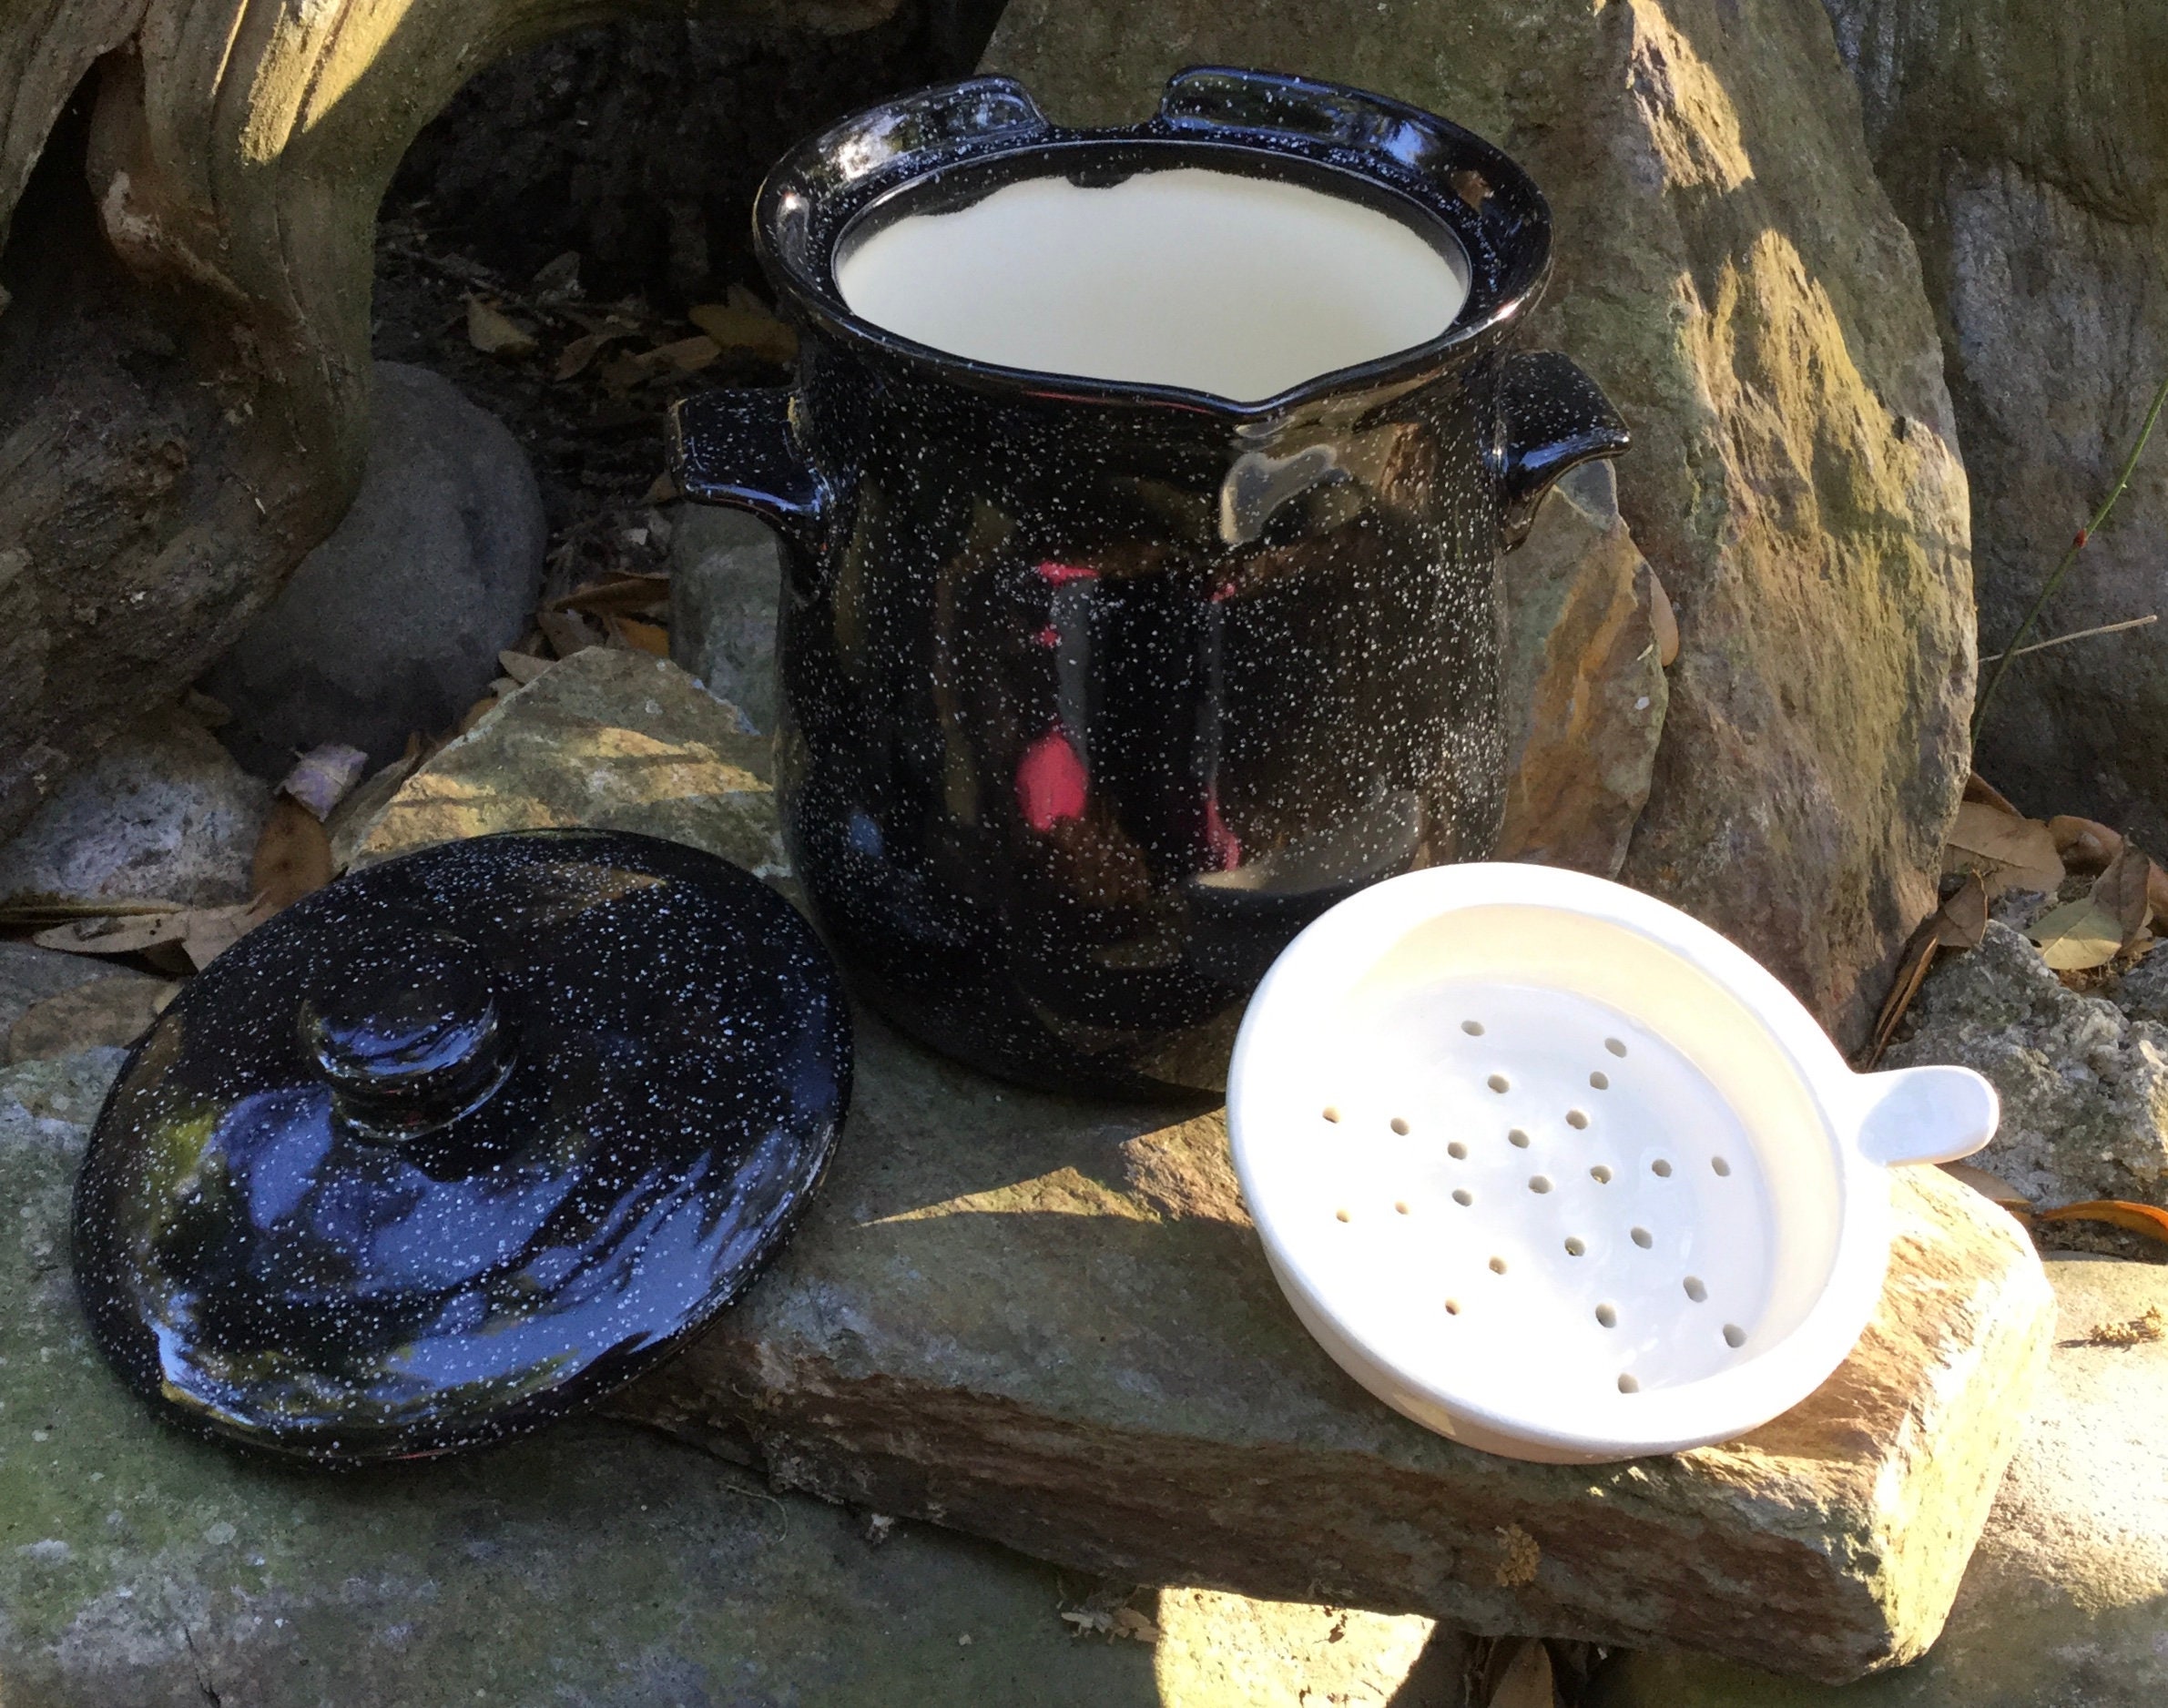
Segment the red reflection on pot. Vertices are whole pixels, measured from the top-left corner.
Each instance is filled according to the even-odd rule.
[[[1064,733],[1057,726],[1027,749],[1016,771],[1016,788],[1020,809],[1033,830],[1043,834],[1061,822],[1084,817],[1090,779],[1083,760]]]

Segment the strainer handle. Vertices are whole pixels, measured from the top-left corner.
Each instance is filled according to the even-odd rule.
[[[2000,1098],[1992,1083],[1971,1069],[1949,1065],[1930,1065],[1858,1075],[1856,1082],[1862,1103],[1858,1129],[1858,1148],[1870,1161],[1888,1165],[1951,1162],[1977,1152],[1992,1137],[2000,1119]]]

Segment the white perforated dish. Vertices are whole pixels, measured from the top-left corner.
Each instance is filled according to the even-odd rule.
[[[1577,873],[1520,864],[1466,864],[1421,870],[1373,886],[1320,917],[1278,959],[1252,1000],[1232,1058],[1228,1106],[1236,1170],[1275,1271],[1301,1321],[1345,1369],[1394,1408],[1451,1438],[1516,1458],[1563,1462],[1611,1460],[1730,1439],[1797,1404],[1837,1367],[1862,1332],[1880,1292],[1890,1241],[1887,1164],[1953,1160],[1987,1142],[2000,1113],[1992,1086],[1959,1067],[1855,1075],[1800,1003],[1749,956],[1685,914],[1623,887]]]

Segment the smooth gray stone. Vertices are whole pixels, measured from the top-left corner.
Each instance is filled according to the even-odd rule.
[[[773,734],[778,708],[777,624],[781,570],[779,543],[771,529],[747,513],[688,502],[677,507],[671,539],[671,660],[701,681],[712,694],[739,707],[758,733]]]
[[[372,442],[362,485],[346,515],[203,682],[236,715],[222,737],[245,767],[269,778],[284,775],[298,752],[334,740],[363,748],[378,766],[399,755],[410,733],[449,730],[498,673],[497,655],[525,633],[541,590],[547,524],[527,454],[502,423],[436,373],[404,364],[376,362]]]
[[[254,849],[270,805],[266,786],[242,770],[211,734],[176,712],[155,715],[125,732],[62,782],[16,836],[0,848],[0,900],[36,895],[81,899],[158,899],[190,906],[221,905],[249,900]]]

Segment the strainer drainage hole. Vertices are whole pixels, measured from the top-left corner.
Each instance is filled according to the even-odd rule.
[[[1568,1124],[1577,1130],[1585,1130],[1590,1124],[1589,1115],[1578,1109],[1573,1109],[1568,1112],[1566,1118]]]
[[[1510,1088],[1510,1083],[1504,1074],[1494,1073],[1489,1076],[1487,1083],[1490,1089],[1495,1093],[1506,1093]]]
[[[1454,1141],[1449,1143],[1447,1148],[1449,1155],[1455,1160],[1464,1160],[1468,1154],[1467,1146],[1463,1142]]]
[[[1340,1119],[1340,1113],[1337,1106],[1329,1105],[1321,1110],[1322,1118],[1328,1123],[1338,1123]]]
[[[1531,1144],[1530,1135],[1523,1130],[1516,1128],[1510,1131],[1508,1134],[1509,1142],[1517,1148],[1528,1148]]]
[[[1660,1177],[1669,1177],[1673,1172],[1672,1164],[1667,1159],[1659,1158],[1652,1163],[1652,1172]]]
[[[1593,1089],[1608,1090],[1610,1083],[1607,1075],[1600,1071],[1589,1074],[1589,1083]]]
[[[1466,1206],[1472,1204],[1472,1195],[1465,1187],[1455,1190],[1451,1195],[1454,1202],[1461,1205]]]
[[[1640,1384],[1634,1377],[1628,1373],[1622,1373],[1617,1379],[1617,1387],[1620,1393],[1632,1394],[1639,1391]]]
[[[1746,1329],[1736,1325],[1727,1323],[1723,1329],[1723,1337],[1729,1347],[1735,1348],[1742,1347],[1747,1337]]]
[[[1481,1022],[1474,1020],[1466,1020],[1461,1022],[1461,1031],[1471,1037],[1483,1035],[1485,1029]]]
[[[1595,1317],[1600,1325],[1607,1328],[1617,1327],[1618,1315],[1615,1306],[1607,1302],[1597,1305],[1595,1311]]]
[[[1405,1118],[1395,1116],[1389,1123],[1390,1130],[1398,1135],[1406,1136],[1410,1130],[1409,1122]]]
[[[1411,1214],[1410,1205],[1405,1201],[1396,1201],[1394,1207],[1398,1215],[1406,1215]]]
[[[1494,1274],[1504,1275],[1507,1271],[1507,1262],[1503,1257],[1494,1256],[1489,1261],[1489,1267]]]
[[[1683,1281],[1684,1290],[1691,1301],[1697,1303],[1705,1302],[1708,1296],[1706,1286],[1697,1276],[1687,1276]]]
[[[1606,1050],[1615,1057],[1623,1058],[1627,1053],[1627,1046],[1623,1041],[1616,1038],[1606,1038],[1604,1042]]]
[[[1341,1223],[1346,1224],[1351,1222],[1350,1212],[1345,1208],[1341,1208],[1336,1211],[1336,1219]]]
[[[1552,1187],[1552,1184],[1549,1177],[1542,1174],[1532,1175],[1528,1183],[1530,1191],[1540,1195],[1549,1193]]]
[[[1590,1169],[1590,1174],[1598,1184],[1609,1184],[1613,1177],[1613,1171],[1607,1165],[1596,1164]]]
[[[1649,1249],[1653,1245],[1653,1236],[1648,1229],[1639,1226],[1634,1226],[1630,1231],[1630,1237],[1634,1245],[1643,1249]]]
[[[1712,1158],[1712,1168],[1718,1176],[1728,1177],[1731,1173],[1731,1166],[1725,1157],[1719,1155]]]
[[[1584,1255],[1586,1250],[1585,1243],[1577,1236],[1570,1236],[1564,1242],[1564,1248],[1569,1256],[1579,1256]]]

